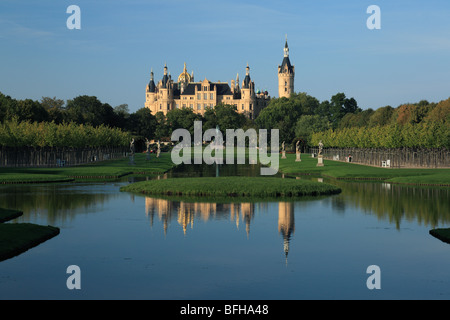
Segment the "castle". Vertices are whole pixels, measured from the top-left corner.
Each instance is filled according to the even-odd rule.
[[[238,112],[245,114],[249,119],[255,119],[261,110],[267,106],[270,101],[270,97],[267,91],[255,91],[255,85],[250,76],[250,69],[247,63],[245,78],[240,85],[239,74],[237,75],[236,80],[231,80],[231,86],[226,82],[212,82],[206,79],[199,82],[194,82],[194,73],[188,74],[185,62],[183,71],[178,77],[176,83],[168,72],[167,63],[164,67],[164,73],[162,79],[155,84],[153,69],[151,72],[151,78],[146,88],[146,98],[145,107],[150,109],[153,115],[162,111],[165,115],[169,111],[178,108],[190,108],[195,112],[203,115],[207,108],[212,108],[219,104],[234,105]],[[294,91],[294,82],[295,68],[291,64],[289,58],[289,50],[286,38],[284,50],[284,57],[282,63],[278,68],[279,97],[289,97]]]

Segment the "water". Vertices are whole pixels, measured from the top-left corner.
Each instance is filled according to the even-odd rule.
[[[18,185],[0,187],[0,206],[24,210],[24,215],[14,221],[56,226],[62,229],[59,235],[13,258],[0,262],[0,299],[234,299],[296,300],[301,299],[450,299],[450,246],[430,235],[429,230],[436,227],[450,227],[449,189],[416,188],[380,183],[356,183],[328,181],[339,185],[344,191],[339,195],[288,202],[211,203],[148,197],[119,192],[120,186],[137,179],[133,178],[113,183]],[[77,264],[81,270],[81,290],[68,290],[66,268]],[[381,271],[381,289],[368,290],[366,284],[369,275],[366,271],[369,265],[378,265]],[[216,175],[215,166],[202,169],[202,175]],[[222,167],[219,174],[236,174],[233,168]],[[197,173],[181,170],[168,176],[193,175]]]

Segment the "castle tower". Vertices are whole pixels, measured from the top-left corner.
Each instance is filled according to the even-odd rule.
[[[284,57],[282,63],[278,68],[278,76],[279,98],[284,97],[289,98],[292,92],[294,94],[294,85],[295,67],[290,63],[289,54],[289,50],[287,40],[287,36],[284,49]]]
[[[183,93],[188,84],[193,80],[190,79],[192,79],[191,75],[187,72],[186,63],[184,63],[184,67],[183,72],[179,75],[178,80],[178,81],[180,88],[181,93]]]
[[[151,110],[154,115],[156,112],[156,108],[153,107],[156,100],[156,86],[154,80],[154,76],[153,69],[151,69],[151,78],[149,84],[147,85],[146,92],[146,101],[145,106]]]
[[[170,110],[172,109],[173,92],[172,87],[172,83],[170,73],[168,76],[168,71],[167,64],[165,64],[164,69],[164,73],[163,77],[158,84],[159,99],[156,108],[156,112],[161,111],[165,113],[165,114]]]

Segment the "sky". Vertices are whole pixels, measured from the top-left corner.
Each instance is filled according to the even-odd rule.
[[[354,97],[362,109],[392,106],[424,100],[436,102],[450,98],[450,0],[419,1],[415,0],[331,0],[255,1],[177,0],[173,1],[115,0],[0,0],[0,92],[13,98],[38,100],[47,96],[67,100],[82,95],[96,96],[99,100],[114,107],[123,104],[128,104],[130,111],[135,112],[145,105],[145,90],[152,68],[157,82],[162,78],[164,64],[175,80],[182,71],[185,62],[190,73],[194,70],[195,82],[205,79],[230,83],[238,75],[243,80],[247,63],[256,89],[267,90],[272,97],[278,97],[277,67],[281,64],[286,34],[289,46],[291,63],[295,66],[295,92],[305,92],[321,101],[328,100],[335,94],[342,92],[349,98]],[[71,4],[80,7],[80,29],[69,29],[66,22],[73,14],[66,11]],[[371,4],[380,7],[380,29],[369,29],[366,22],[373,14],[366,11]]]

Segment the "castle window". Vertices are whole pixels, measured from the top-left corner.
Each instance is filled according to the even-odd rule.
[[[213,100],[214,98],[214,94],[212,93],[210,93],[210,99]]]
[[[204,100],[207,100],[207,93],[204,93]]]
[[[192,110],[193,108],[193,104],[191,102],[190,107]]]
[[[244,110],[244,104],[242,104],[242,110]]]
[[[287,81],[285,81],[285,86],[287,86]]]
[[[252,104],[249,105],[249,110],[252,110]]]
[[[197,106],[197,110],[201,110],[201,104],[198,103]]]
[[[183,104],[183,108],[186,108],[186,104]]]
[[[197,99],[200,100],[201,98],[201,93],[198,93],[197,95]]]

